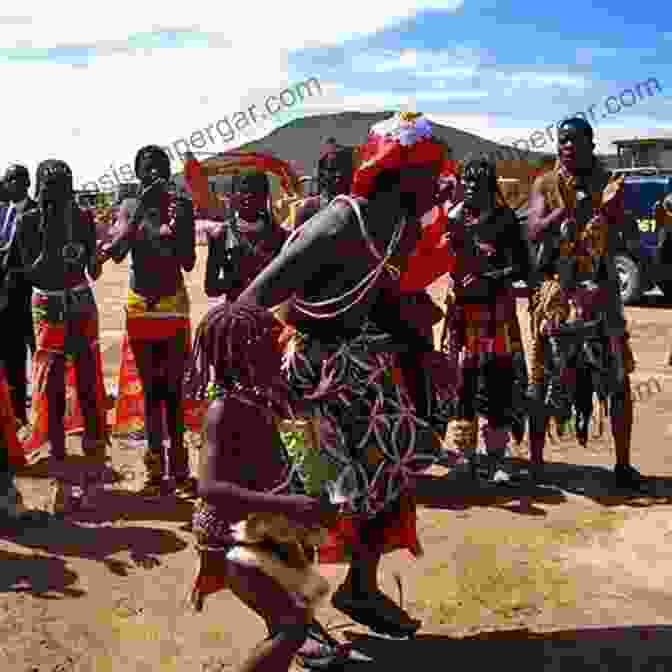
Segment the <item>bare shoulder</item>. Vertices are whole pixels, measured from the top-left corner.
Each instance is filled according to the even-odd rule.
[[[366,199],[348,197],[346,198],[339,198],[331,202],[329,206],[322,211],[329,216],[329,230],[332,236],[338,237],[344,234],[350,236],[354,230],[359,231],[360,227],[359,216],[363,214],[366,208]]]
[[[325,208],[316,212],[305,224],[301,229],[307,239],[315,241],[326,238],[332,240],[337,240],[343,236],[349,234],[353,226],[358,226],[356,215],[351,206],[347,202],[341,201],[335,201]]]

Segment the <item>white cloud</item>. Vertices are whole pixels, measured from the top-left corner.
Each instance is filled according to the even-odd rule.
[[[589,78],[583,75],[545,69],[539,70],[507,71],[493,67],[481,67],[486,60],[487,50],[461,45],[457,45],[441,50],[372,50],[358,55],[353,59],[352,70],[359,73],[383,74],[398,73],[425,80],[433,80],[433,88],[446,88],[450,80],[467,80],[479,77],[481,82],[491,82],[496,85],[503,84],[509,87],[505,95],[513,95],[521,88],[535,89],[562,88],[582,91],[588,88],[591,82]]]
[[[398,58],[383,61],[374,66],[375,72],[382,73],[393,72],[403,70],[412,70],[417,68],[418,64],[418,52],[415,50],[403,50]]]
[[[312,42],[335,43],[353,37],[353,26],[362,34],[377,31],[424,9],[453,9],[461,5],[461,0],[390,0],[384,8],[350,0],[315,10],[314,3],[293,4],[291,12],[279,4],[264,6],[262,21],[259,6],[229,8],[194,0],[187,5],[143,4],[120,0],[102,16],[80,0],[72,0],[66,8],[38,0],[32,25],[18,17],[0,17],[0,44],[5,48],[23,40],[37,47],[70,44],[102,45],[88,68],[41,62],[2,62],[4,90],[21,91],[14,104],[3,107],[3,161],[22,161],[33,171],[39,160],[55,156],[70,162],[79,184],[100,178],[109,168],[131,163],[137,148],[148,143],[168,145],[254,104],[261,107],[268,96],[298,82],[289,75],[288,51]],[[489,70],[479,72],[483,51],[460,45],[436,52],[421,50],[374,52],[364,54],[359,64],[374,73],[377,64],[386,72],[419,77],[428,84],[411,95],[379,92],[355,92],[340,82],[320,81],[322,92],[287,110],[286,114],[250,129],[250,134],[203,148],[214,152],[261,137],[296,115],[355,110],[423,109],[423,103],[436,102],[449,109],[451,101],[479,100],[489,94],[483,90],[470,90],[466,79],[480,73],[486,80]],[[543,125],[527,120],[495,119],[486,115],[440,115],[446,123],[496,141],[526,137]],[[127,35],[162,29],[190,28],[210,33],[209,48],[199,41],[183,49],[129,50]],[[565,73],[516,73],[517,82],[532,81],[538,86],[570,85],[571,77]],[[647,128],[648,122],[633,118],[632,127]],[[516,107],[526,109],[527,101],[517,100]],[[305,73],[320,78],[320,71]]]
[[[254,103],[263,103],[268,95],[277,93],[289,84],[286,62],[276,50],[266,53],[256,45],[235,50],[236,62],[248,64],[244,69],[226,69],[223,78],[212,65],[232,59],[233,54],[225,49],[158,50],[150,54],[117,54],[99,58],[92,67],[75,69],[52,64],[30,64],[12,65],[3,69],[3,83],[10,90],[22,91],[20,106],[4,106],[3,119],[6,129],[13,129],[13,133],[3,135],[3,158],[27,162],[32,169],[40,159],[55,156],[69,161],[79,182],[98,179],[111,164],[129,163],[140,146],[147,143],[168,144]],[[26,82],[39,84],[26,87]],[[200,102],[205,95],[207,105]]]
[[[351,64],[353,71],[363,73],[376,73],[381,74],[406,72],[416,77],[425,78],[436,78],[443,77],[453,79],[465,79],[475,75],[482,60],[482,50],[461,45],[457,45],[450,48],[439,50],[422,50],[406,49],[397,51],[385,50],[372,50],[356,56]]]
[[[523,72],[509,73],[497,72],[494,77],[498,80],[508,82],[515,86],[526,86],[532,88],[546,88],[555,86],[576,89],[586,89],[590,83],[587,78],[579,75],[570,75],[565,73],[549,72]]]
[[[132,162],[136,150],[147,142],[167,145],[255,103],[261,107],[266,99],[291,84],[287,62],[288,51],[311,45],[337,43],[386,28],[427,9],[452,11],[462,5],[462,0],[389,0],[382,11],[378,6],[347,0],[315,9],[314,3],[295,2],[289,13],[283,4],[248,5],[233,6],[196,0],[185,3],[142,3],[120,0],[102,12],[81,0],[72,0],[66,5],[37,0],[23,16],[0,16],[0,49],[66,46],[101,46],[87,68],[41,61],[3,61],[3,85],[6,90],[21,91],[16,104],[3,106],[3,128],[3,161],[23,161],[33,172],[39,160],[59,156],[71,164],[78,184],[97,179],[111,168]],[[129,50],[126,40],[130,35],[183,28],[209,33],[209,48],[201,41],[187,48]],[[310,114],[329,104],[341,109],[344,103],[335,85],[323,85],[323,95],[306,100],[305,112]],[[251,135],[206,148],[220,151],[272,131],[272,121],[255,127]],[[300,114],[304,106],[296,105],[287,114]]]
[[[35,47],[51,47],[63,44],[96,43],[103,40],[125,40],[131,33],[154,32],[162,28],[197,28],[208,33],[220,33],[237,42],[251,40],[258,44],[272,44],[279,47],[294,48],[314,42],[340,42],[358,35],[366,35],[412,17],[419,10],[439,10],[452,11],[462,6],[464,0],[388,0],[384,6],[352,0],[323,4],[317,12],[314,3],[300,0],[289,7],[282,3],[264,3],[263,7],[256,5],[213,3],[208,0],[194,0],[172,3],[129,0],[118,0],[101,10],[93,8],[91,2],[84,0],[69,0],[66,5],[48,0],[38,0],[30,5],[32,23],[20,23],[0,20],[0,43],[5,47],[30,44]]]

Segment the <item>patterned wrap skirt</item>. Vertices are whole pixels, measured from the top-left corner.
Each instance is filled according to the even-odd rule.
[[[478,415],[496,420],[499,426],[508,426],[522,422],[527,412],[528,373],[514,293],[510,291],[495,304],[454,304],[447,314],[447,356],[458,373],[457,397],[443,405],[445,414],[455,419],[471,419]]]
[[[556,278],[546,278],[535,294],[531,308],[532,336],[537,345],[533,353],[534,383],[541,387],[540,401],[549,415],[565,419],[574,413],[591,416],[594,395],[602,401],[612,400],[612,413],[620,413],[626,377],[635,370],[635,361],[624,328],[620,335],[613,335],[613,329],[608,328],[610,317],[604,288],[591,285],[564,291]]]
[[[170,341],[172,346],[182,351],[186,360],[191,348],[190,303],[187,291],[183,286],[175,295],[162,297],[155,303],[149,304],[146,299],[132,290],[129,293],[126,309],[127,318],[126,329],[122,345],[118,384],[118,396],[115,408],[115,420],[113,430],[114,436],[130,436],[144,431],[145,419],[145,408],[143,388],[131,346],[131,341],[152,342]],[[185,400],[183,407],[185,429],[196,433],[200,433],[207,404],[191,400]]]
[[[98,310],[92,289],[88,284],[82,284],[67,292],[34,290],[32,301],[33,319],[36,338],[36,351],[33,360],[32,378],[33,382],[32,433],[23,447],[27,455],[41,449],[48,442],[48,414],[47,381],[56,357],[65,357],[66,408],[64,422],[66,434],[80,433],[85,429],[76,381],[75,362],[84,350],[89,350],[94,358],[96,379],[93,383],[96,405],[96,438],[102,450],[109,441],[106,413],[106,399],[99,336]]]
[[[295,398],[295,414],[308,419],[306,434],[288,447],[308,495],[314,496],[328,495],[332,502],[339,504],[342,514],[337,524],[328,531],[329,539],[319,549],[320,562],[346,562],[357,545],[374,543],[386,553],[403,547],[418,557],[422,552],[416,529],[416,511],[413,489],[414,476],[423,472],[436,462],[441,450],[441,438],[428,423],[417,416],[407,393],[393,354],[385,351],[386,336],[368,322],[356,338],[328,343],[296,331],[289,341],[282,368]]]

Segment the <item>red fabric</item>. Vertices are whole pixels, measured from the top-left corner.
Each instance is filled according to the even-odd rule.
[[[447,222],[447,217],[443,208],[436,205],[432,212],[431,222],[422,229],[421,236],[413,253],[409,256],[405,269],[400,278],[399,285],[402,293],[413,293],[423,290],[446,273],[453,272],[456,268],[457,259],[445,235]]]
[[[394,365],[391,370],[391,376],[394,384],[400,387],[403,386],[403,374],[400,368]]]
[[[129,335],[130,331],[126,332],[122,345],[120,366],[118,378],[118,396],[115,406],[115,414],[113,434],[123,436],[145,429],[145,408],[143,387],[132,350],[130,346]],[[207,402],[188,399],[183,399],[182,409],[185,427],[191,432],[200,433],[208,406]],[[166,329],[172,324],[173,334],[166,333],[165,338],[176,337],[180,329],[187,331],[187,345],[190,350],[190,320],[166,319],[145,319],[137,318],[126,322],[129,328],[132,323],[166,323]],[[147,334],[153,337],[146,340],[158,340],[156,324],[149,324]],[[168,426],[163,407],[164,427]],[[134,333],[132,337],[141,340],[145,339]]]
[[[204,173],[201,164],[194,158],[186,160],[184,168],[184,173],[185,181],[192,195],[192,199],[195,207],[204,210],[208,210],[210,203],[210,195],[208,179]]]
[[[453,176],[458,177],[459,175],[458,165],[456,161],[448,159],[445,159],[440,172],[440,176]]]
[[[423,552],[417,533],[417,514],[415,498],[409,494],[402,496],[398,512],[394,514],[382,514],[380,519],[381,527],[376,535],[381,543],[385,554],[404,549],[409,551],[415,557],[421,556]],[[328,530],[328,540],[319,547],[318,555],[320,564],[336,564],[347,563],[352,558],[352,549],[362,544],[366,544],[368,539],[363,538],[360,530],[362,521],[354,517],[341,517],[333,527]]]
[[[0,366],[0,442],[5,443],[2,449],[6,450],[10,464],[16,467],[24,466],[27,462],[25,453],[21,445],[17,436],[17,422],[12,405],[10,393],[5,374],[4,367]]]
[[[66,352],[65,388],[66,392],[66,410],[64,420],[65,434],[77,434],[84,431],[85,426],[80,404],[74,364],[75,352],[67,352],[66,347],[64,323],[50,323],[45,319],[35,320],[35,326],[37,349],[32,362],[33,397],[32,404],[32,431],[30,436],[22,445],[22,449],[29,461],[35,453],[48,443],[48,435],[49,399],[47,393],[47,383],[54,361],[53,352]],[[95,386],[97,417],[96,433],[98,439],[107,441],[107,414],[106,410],[107,398],[104,382],[102,359],[98,337],[99,332],[98,315],[94,315],[69,322],[69,328],[73,334],[85,339],[94,353],[96,380],[90,383]],[[33,305],[38,304],[45,299],[34,295]]]
[[[258,152],[250,152],[230,151],[217,156],[216,163],[218,171],[223,172],[232,171],[245,167],[252,167],[262,172],[274,174],[280,179],[283,190],[288,193],[298,193],[298,176],[291,164],[272,155]]]
[[[190,329],[190,320],[187,318],[138,318],[127,318],[127,333],[132,340],[151,341],[161,341],[167,339],[176,337],[179,332]]]
[[[398,170],[406,166],[412,166],[438,164],[443,164],[444,149],[442,145],[430,139],[420,139],[415,144],[408,146],[402,146],[397,140],[375,134],[371,134],[367,143],[361,147],[359,155],[361,162],[353,177],[351,192],[353,196],[368,197],[372,190],[376,177],[384,170]]]

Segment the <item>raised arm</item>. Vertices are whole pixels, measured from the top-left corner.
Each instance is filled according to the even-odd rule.
[[[102,246],[102,252],[105,257],[112,258],[116,263],[120,263],[126,256],[130,249],[138,228],[137,224],[140,214],[138,211],[140,204],[133,204],[130,198],[122,203],[118,214],[117,225],[117,232],[109,243]]]

